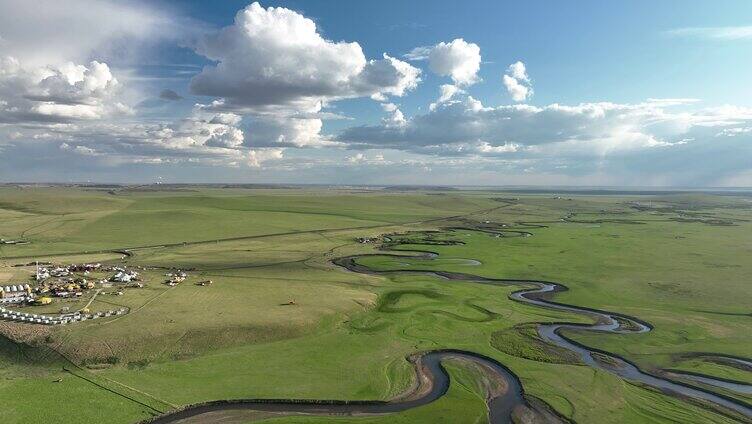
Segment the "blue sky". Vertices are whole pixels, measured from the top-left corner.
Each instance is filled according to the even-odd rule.
[[[375,57],[384,52],[400,56],[415,47],[460,38],[481,45],[484,62],[480,74],[486,83],[474,90],[478,98],[496,103],[507,100],[496,82],[510,62],[522,60],[535,71],[537,103],[574,103],[594,101],[638,102],[648,97],[696,97],[712,103],[752,105],[752,73],[746,71],[752,64],[752,45],[748,42],[732,43],[700,37],[670,36],[669,31],[682,28],[732,27],[749,25],[752,18],[752,3],[745,1],[719,1],[710,6],[707,1],[659,1],[610,2],[596,1],[561,2],[541,1],[519,2],[482,1],[470,2],[398,1],[359,2],[336,1],[270,1],[262,4],[292,8],[315,20],[324,36],[331,40],[359,41],[367,57]],[[241,1],[206,2],[200,1],[165,5],[179,8],[186,14],[220,28],[229,24],[237,11],[249,3]],[[426,81],[410,99],[416,106],[426,104],[433,96],[431,83],[442,79],[427,77],[436,81]],[[202,57],[191,57],[192,62],[203,64]]]
[[[60,5],[47,0],[33,7],[19,0],[0,0],[0,180],[147,182],[309,182],[318,183],[518,185],[752,186],[752,18],[752,3],[746,1],[512,2],[347,1],[189,2],[119,2],[79,0]],[[441,85],[453,94],[441,98]]]

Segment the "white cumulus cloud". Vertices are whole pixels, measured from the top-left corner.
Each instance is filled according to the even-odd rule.
[[[69,62],[58,66],[26,67],[17,59],[13,57],[0,58],[0,122],[57,121],[84,119],[96,119],[114,115],[131,113],[130,108],[119,101],[117,97],[119,84],[106,63],[92,61],[87,66]]]
[[[480,68],[481,60],[480,48],[477,44],[466,42],[463,38],[453,39],[450,43],[441,42],[433,46],[415,48],[409,53],[405,57],[411,60],[428,60],[430,70],[441,76],[449,76],[456,85],[462,85],[466,86],[471,85],[479,81],[478,72]]]
[[[234,24],[201,39],[196,47],[196,52],[218,63],[207,67],[191,81],[191,90],[197,94],[223,98],[225,107],[258,109],[284,107],[306,112],[317,111],[322,103],[333,100],[365,96],[401,95],[418,85],[420,71],[409,64],[384,54],[382,58],[367,60],[358,42],[330,41],[320,36],[314,21],[292,10],[280,7],[263,8],[259,3],[253,3],[237,13]]]
[[[525,66],[523,62],[518,61],[508,66],[507,73],[502,76],[502,82],[513,100],[517,102],[523,102],[532,96],[533,92],[531,82]]]
[[[267,149],[254,149],[250,150],[248,154],[248,158],[247,162],[249,166],[256,168],[262,167],[265,162],[282,159],[284,150],[280,148],[269,148]]]

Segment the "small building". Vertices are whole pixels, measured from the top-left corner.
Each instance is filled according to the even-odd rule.
[[[70,275],[70,271],[66,268],[61,267],[57,267],[50,271],[49,274],[50,275],[54,277],[65,277]]]
[[[12,303],[16,302],[20,302],[30,297],[31,293],[31,288],[26,284],[20,284],[14,285],[0,286],[0,300],[3,302],[8,302]]]
[[[116,272],[114,276],[109,279],[113,282],[124,283],[130,283],[130,282],[138,279],[138,273],[134,271],[121,269]]]
[[[41,281],[50,278],[50,274],[47,268],[43,267],[39,267],[41,268],[38,268],[34,276],[35,280],[37,281]]]

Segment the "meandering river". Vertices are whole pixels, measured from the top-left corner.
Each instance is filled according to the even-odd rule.
[[[565,332],[569,330],[625,334],[652,331],[652,325],[635,317],[594,309],[559,303],[552,300],[556,293],[568,290],[566,286],[555,282],[491,278],[465,273],[420,269],[376,270],[359,263],[359,259],[368,256],[390,256],[402,261],[409,259],[434,260],[438,254],[424,251],[402,252],[398,255],[386,253],[350,256],[336,259],[332,262],[353,272],[373,275],[428,274],[454,282],[499,285],[517,285],[526,287],[511,294],[511,300],[538,307],[587,315],[593,319],[593,324],[565,323],[538,324],[538,334],[545,341],[575,353],[586,366],[611,373],[631,382],[645,385],[682,400],[687,400],[735,418],[752,422],[752,406],[742,401],[678,381],[645,372],[636,365],[615,354],[587,347],[567,337]],[[200,422],[202,416],[219,411],[248,410],[287,414],[344,415],[391,414],[431,403],[445,394],[450,386],[449,376],[442,365],[443,360],[454,359],[478,365],[485,373],[488,379],[502,382],[503,390],[490,393],[487,400],[490,422],[496,424],[512,422],[512,416],[523,408],[551,422],[567,422],[540,402],[533,404],[525,394],[518,377],[503,365],[493,359],[476,353],[456,350],[439,350],[414,354],[408,359],[414,364],[417,384],[410,391],[390,401],[359,401],[292,399],[244,399],[216,401],[192,405],[181,410],[172,412],[149,421],[153,423]],[[710,385],[729,388],[728,382],[704,376],[695,380]],[[529,236],[529,232],[508,230],[506,235]],[[397,244],[392,240],[389,246]]]

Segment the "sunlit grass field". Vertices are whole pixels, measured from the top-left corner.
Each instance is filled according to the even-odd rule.
[[[544,400],[561,414],[581,423],[666,422],[733,422],[725,416],[624,381],[612,375],[574,363],[536,343],[523,328],[533,322],[588,322],[586,317],[537,308],[508,300],[508,294],[521,287],[500,287],[444,280],[418,274],[396,274],[388,278],[351,273],[330,263],[333,258],[363,253],[380,253],[377,243],[360,244],[356,238],[434,230],[443,238],[463,242],[455,245],[400,245],[399,250],[430,250],[440,255],[435,261],[370,255],[358,261],[375,269],[428,269],[464,272],[491,277],[548,280],[563,283],[571,290],[557,295],[556,301],[634,315],[656,326],[650,333],[627,335],[567,334],[577,341],[621,355],[647,369],[682,369],[749,382],[749,372],[681,357],[686,352],[711,352],[748,357],[752,351],[750,307],[752,303],[752,203],[748,197],[683,194],[656,196],[569,196],[471,191],[426,192],[352,191],[341,189],[190,189],[155,191],[4,187],[0,189],[0,238],[27,240],[29,244],[0,246],[0,283],[26,278],[31,269],[11,266],[36,260],[63,262],[103,261],[145,267],[146,288],[126,290],[123,296],[98,296],[91,308],[104,310],[120,304],[132,312],[122,317],[51,328],[0,322],[0,397],[8,407],[0,408],[0,422],[98,422],[133,423],[184,405],[222,398],[390,399],[410,387],[414,374],[405,357],[412,352],[443,348],[465,349],[498,359],[520,377],[527,394]],[[453,383],[447,396],[432,404],[394,416],[357,418],[271,417],[274,423],[363,422],[486,422],[484,395],[469,370],[457,363],[449,367]],[[530,237],[496,237],[469,229],[446,229],[489,221],[532,232]],[[165,268],[190,269],[188,281],[171,288],[163,284]],[[103,253],[127,248],[132,256]],[[197,286],[195,282],[211,278],[212,286]]]

